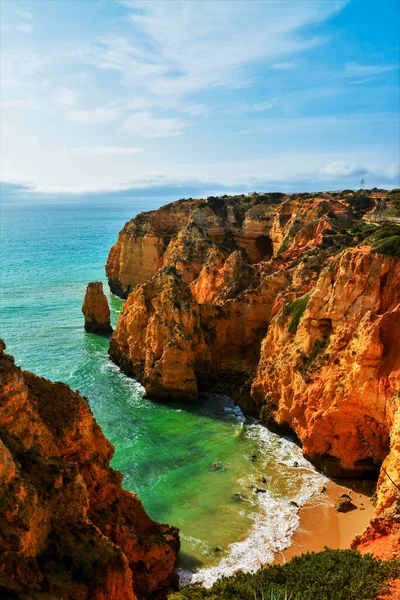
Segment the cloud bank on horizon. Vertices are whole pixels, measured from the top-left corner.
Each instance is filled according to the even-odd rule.
[[[3,197],[79,194],[118,194],[169,191],[178,195],[253,190],[311,191],[359,186],[362,177],[368,187],[399,187],[399,32],[400,4],[395,0],[167,0],[53,0],[1,0],[1,176]]]

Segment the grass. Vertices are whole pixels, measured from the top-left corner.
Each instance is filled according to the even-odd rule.
[[[290,600],[290,596],[288,595],[287,590],[286,591],[281,593],[280,591],[271,586],[269,593],[269,594],[265,595],[263,590],[261,591],[259,596],[256,592],[254,595],[254,600]]]
[[[289,333],[295,333],[297,330],[300,321],[304,313],[310,298],[310,294],[307,294],[302,297],[290,303],[285,306],[283,311],[285,316],[291,315],[291,319],[288,326]]]
[[[245,573],[239,572],[232,576],[220,578],[209,590],[198,585],[188,586],[169,596],[169,600],[260,600],[264,592],[264,600],[271,600],[271,589],[273,600],[285,600],[285,593],[290,600],[375,600],[379,594],[384,593],[388,579],[399,576],[399,561],[384,562],[369,555],[361,555],[357,550],[336,550],[326,549],[322,552],[308,553],[294,557],[291,561],[283,565],[274,565],[265,569],[261,569],[255,573]]]

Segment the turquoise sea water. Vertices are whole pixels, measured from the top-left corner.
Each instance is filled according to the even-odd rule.
[[[18,364],[42,376],[66,383],[88,397],[95,416],[116,450],[112,465],[124,473],[124,486],[138,494],[151,517],[159,521],[174,524],[181,528],[182,548],[180,567],[183,580],[200,579],[208,583],[220,574],[232,572],[238,568],[251,569],[272,559],[273,553],[286,546],[298,522],[294,501],[300,504],[308,500],[324,480],[301,457],[299,449],[290,442],[277,437],[252,420],[246,420],[228,398],[205,396],[197,406],[156,404],[144,399],[141,385],[123,375],[107,358],[108,339],[84,332],[81,308],[87,282],[101,279],[107,289],[104,266],[108,252],[123,224],[136,213],[163,204],[161,200],[120,206],[62,205],[29,206],[5,205],[1,206],[1,336]],[[122,304],[121,300],[108,293],[114,324]],[[257,487],[267,491],[255,493]]]

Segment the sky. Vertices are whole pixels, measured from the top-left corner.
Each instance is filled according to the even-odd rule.
[[[131,195],[167,194],[178,197],[253,191],[313,191],[360,187],[361,178],[367,187],[399,187],[400,138],[399,91],[400,2],[396,0],[149,0],[1,0],[1,44],[0,177],[3,198],[125,197]]]

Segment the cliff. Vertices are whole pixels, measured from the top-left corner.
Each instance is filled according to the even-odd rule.
[[[377,476],[383,461],[394,471],[398,468],[398,442],[395,434],[400,384],[400,228],[380,213],[388,193],[381,191],[291,195],[271,194],[178,201],[153,212],[140,214],[123,228],[106,264],[111,289],[128,297],[111,342],[110,355],[124,370],[140,379],[151,399],[195,400],[199,392],[212,390],[230,394],[246,413],[255,415],[272,428],[297,434],[307,458],[331,476]],[[397,506],[398,490],[380,470],[377,513],[381,524],[395,521],[386,517],[387,506]]]
[[[141,214],[125,225],[109,255],[106,268],[111,290],[125,297],[133,290],[124,307],[110,346],[111,357],[128,373],[134,374],[143,384],[151,398],[174,397],[194,401],[200,389],[221,389],[240,396],[242,388],[248,390],[258,362],[261,342],[267,330],[276,298],[280,290],[290,285],[292,273],[289,267],[297,266],[303,253],[312,253],[316,246],[329,246],[331,240],[323,233],[351,224],[355,218],[344,204],[332,198],[311,198],[305,202],[278,194],[219,199],[179,201],[155,211]],[[318,265],[322,259],[310,255],[310,265]],[[172,342],[163,352],[168,338]],[[180,295],[185,301],[180,308]],[[178,291],[174,294],[171,290],[174,285]],[[171,281],[172,267],[175,281]],[[185,335],[194,341],[184,340]]]
[[[84,327],[86,331],[98,334],[103,334],[112,333],[112,329],[110,321],[110,310],[108,304],[108,302],[103,290],[103,284],[100,282],[90,282],[87,287],[87,288],[82,309],[85,319]]]
[[[267,419],[272,419],[278,424],[288,424],[296,432],[302,443],[304,452],[314,463],[319,464],[323,461],[332,475],[342,475],[347,471],[356,476],[377,468],[389,451],[389,434],[392,427],[400,381],[400,262],[397,258],[374,253],[368,245],[344,251],[322,271],[312,291],[303,297],[303,311],[296,328],[291,327],[295,305],[285,304],[274,317],[262,343],[260,360],[252,387],[252,396],[257,412]]]
[[[176,580],[173,571],[179,546],[178,532],[175,528],[153,522],[148,516],[138,498],[121,487],[122,475],[108,466],[114,451],[94,419],[86,399],[63,384],[51,382],[18,368],[11,357],[4,353],[5,346],[1,341],[0,357],[0,596],[29,600],[135,600],[165,597],[167,591],[175,588]]]
[[[143,382],[149,395],[160,399],[181,400],[189,401],[197,399],[198,390],[197,379],[210,368],[210,355],[200,327],[200,315],[199,308],[182,277],[174,267],[163,267],[157,274],[132,292],[125,303],[119,319],[119,325],[111,341],[110,354],[113,359],[120,364],[124,371],[135,376]]]

